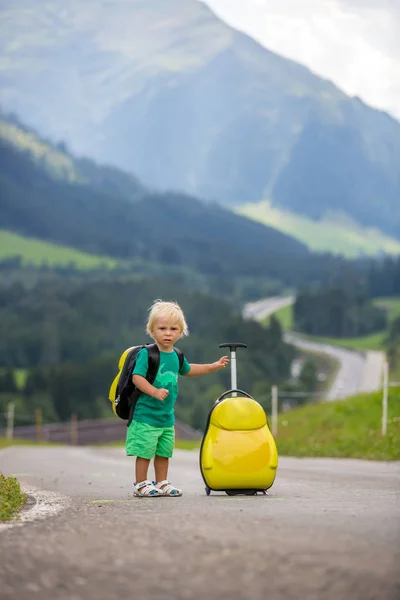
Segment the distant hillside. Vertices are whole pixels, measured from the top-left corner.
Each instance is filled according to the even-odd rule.
[[[146,191],[133,179],[121,172],[75,159],[63,150],[52,146],[33,132],[13,124],[11,129],[4,115],[0,120],[0,172],[2,228],[28,236],[68,246],[88,253],[122,259],[137,258],[162,264],[187,266],[203,274],[232,274],[289,278],[288,273],[294,271],[293,256],[305,259],[310,255],[305,246],[280,232],[237,215],[216,205],[205,203],[191,197],[175,193],[156,194]],[[38,148],[46,150],[39,153]]]
[[[267,200],[256,203],[243,205],[234,209],[237,214],[241,214],[272,227],[297,239],[307,245],[310,250],[321,252],[330,252],[343,255],[352,258],[369,255],[374,256],[381,254],[400,254],[400,241],[381,232],[377,228],[361,226],[343,215],[327,215],[318,221],[291,211],[273,206]]]
[[[50,267],[55,267],[73,265],[78,268],[83,269],[106,268],[112,268],[118,266],[118,261],[109,258],[81,252],[75,249],[60,245],[47,242],[27,236],[22,236],[12,232],[0,230],[0,261],[8,260],[11,261],[17,257],[21,258],[20,265],[25,266],[31,265],[38,266],[47,265]]]
[[[235,206],[267,199],[276,207],[318,220],[333,212],[346,214],[358,225],[375,228],[400,240],[400,124],[385,113],[370,108],[356,98],[349,98],[329,82],[312,74],[308,69],[276,55],[219,20],[204,4],[195,0],[84,0],[3,0],[1,10],[0,49],[3,61],[0,73],[0,103],[55,140],[64,140],[75,152],[124,168],[155,188],[184,190],[189,193]]]
[[[88,185],[100,191],[117,194],[132,200],[138,199],[145,193],[145,189],[135,176],[108,165],[99,165],[90,159],[74,157],[69,153],[65,143],[54,144],[50,141],[44,139],[35,131],[25,125],[15,115],[7,115],[0,108],[0,138],[3,142],[28,153],[33,162],[37,165],[54,180],[60,180],[71,184]]]

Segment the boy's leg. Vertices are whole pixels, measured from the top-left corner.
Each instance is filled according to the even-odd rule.
[[[154,458],[159,436],[159,431],[154,427],[145,423],[137,422],[133,420],[128,428],[126,444],[126,451],[127,455],[136,456],[136,481],[134,484],[134,494],[137,496],[143,496],[154,497],[162,495],[161,491],[157,489],[151,481],[147,480],[147,476],[150,460]]]
[[[182,491],[170,484],[167,478],[168,473],[169,459],[173,453],[175,441],[175,431],[173,426],[171,427],[166,427],[163,432],[158,441],[154,462],[156,482],[156,487],[161,490],[166,496],[182,496]]]
[[[154,464],[155,476],[156,482],[160,482],[166,480],[167,480],[169,462],[169,458],[162,456],[156,455],[154,459]]]
[[[136,478],[136,482],[138,483],[147,480],[148,468],[149,468],[150,460],[145,458],[137,457],[136,460],[135,470]]]

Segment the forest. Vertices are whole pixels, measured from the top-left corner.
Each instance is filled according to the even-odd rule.
[[[304,287],[298,292],[293,310],[295,327],[296,331],[312,335],[326,336],[338,338],[345,338],[363,336],[386,329],[388,324],[386,311],[372,304],[372,298],[400,295],[400,258],[387,258],[379,263],[372,261],[362,275],[351,279],[344,277],[327,286],[320,285]]]
[[[51,421],[69,419],[73,411],[80,418],[93,418],[111,415],[111,405],[107,399],[109,386],[116,373],[119,356],[128,347],[150,341],[145,332],[147,309],[156,298],[178,301],[185,311],[191,335],[178,344],[190,362],[212,362],[221,355],[219,344],[228,341],[241,341],[249,346],[238,357],[238,382],[244,389],[259,396],[268,397],[272,383],[282,383],[290,379],[290,366],[295,354],[294,349],[283,342],[280,324],[274,319],[267,329],[255,322],[244,322],[239,311],[221,299],[187,291],[166,280],[77,283],[66,278],[25,288],[19,282],[0,290],[0,362],[5,368],[0,398],[3,412],[11,394],[16,393],[16,382],[11,373],[16,367],[28,373],[23,389],[16,397],[16,411],[32,417],[35,408],[41,408],[45,419]],[[201,426],[213,400],[230,385],[230,372],[227,370],[194,380],[181,380],[177,416],[196,426]]]

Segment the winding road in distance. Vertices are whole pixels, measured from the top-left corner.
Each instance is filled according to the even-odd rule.
[[[356,394],[377,391],[382,387],[382,372],[385,356],[384,352],[373,351],[360,352],[307,340],[293,332],[286,332],[284,336],[285,341],[303,350],[327,355],[339,362],[340,366],[337,374],[328,393],[324,398],[329,401],[342,398]],[[277,296],[246,304],[243,310],[243,318],[262,321],[270,315],[287,306],[293,304],[295,296]]]

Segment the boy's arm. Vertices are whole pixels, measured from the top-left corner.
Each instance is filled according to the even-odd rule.
[[[226,367],[229,362],[228,356],[223,356],[217,361],[213,363],[207,364],[190,364],[190,371],[185,376],[198,376],[207,374],[215,372],[221,369]]]
[[[132,376],[133,384],[142,392],[150,396],[160,400],[164,400],[168,396],[169,392],[166,388],[157,388],[152,385],[146,378],[140,375],[136,374]]]

